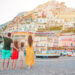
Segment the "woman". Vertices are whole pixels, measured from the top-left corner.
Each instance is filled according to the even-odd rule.
[[[32,67],[33,64],[34,66],[34,54],[33,47],[33,43],[32,36],[30,34],[28,37],[28,45],[26,51],[26,61],[25,62],[28,67],[28,69],[31,69]]]

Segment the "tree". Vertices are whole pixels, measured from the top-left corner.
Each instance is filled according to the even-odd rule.
[[[8,26],[4,26],[2,29],[4,30],[2,31],[5,31],[7,27]]]

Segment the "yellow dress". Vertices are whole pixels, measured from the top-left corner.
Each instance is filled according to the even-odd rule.
[[[35,63],[34,58],[34,53],[32,45],[31,47],[29,46],[27,46],[26,53],[26,59],[25,57],[26,60],[25,61],[26,65],[30,66],[34,65],[34,61]]]

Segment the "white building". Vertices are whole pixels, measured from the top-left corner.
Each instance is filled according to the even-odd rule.
[[[47,23],[48,22],[47,18],[38,18],[37,21],[39,23]]]

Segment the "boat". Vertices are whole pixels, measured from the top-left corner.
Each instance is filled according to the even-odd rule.
[[[57,58],[61,56],[61,54],[59,53],[37,53],[35,54],[36,58]]]

